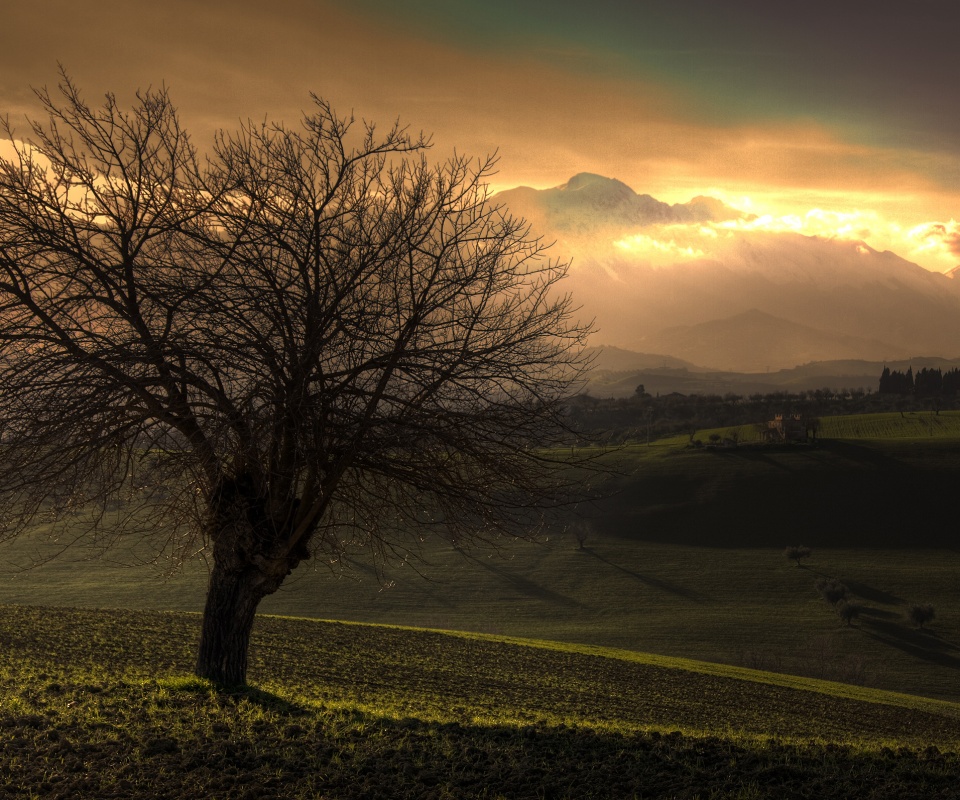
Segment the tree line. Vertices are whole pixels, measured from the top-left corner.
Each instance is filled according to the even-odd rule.
[[[960,368],[954,368],[945,372],[938,368],[922,368],[915,374],[910,366],[905,372],[884,367],[879,380],[879,394],[910,395],[918,397],[955,396],[960,392]]]
[[[623,398],[601,398],[582,393],[567,402],[572,427],[602,442],[612,444],[643,441],[681,434],[691,434],[703,429],[762,424],[779,414],[790,415],[798,414],[806,418],[896,411],[943,410],[960,407],[960,392],[948,388],[936,393],[928,391],[929,375],[940,370],[922,370],[915,374],[909,370],[914,387],[919,376],[921,389],[903,393],[888,390],[877,392],[862,388],[833,390],[829,388],[792,392],[782,391],[748,394],[690,394],[672,393],[656,396],[648,394],[641,385],[632,396]],[[941,374],[941,386],[953,387],[960,378],[957,369]]]

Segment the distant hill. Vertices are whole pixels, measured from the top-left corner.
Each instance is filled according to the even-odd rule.
[[[693,362],[710,365],[718,369],[748,372],[766,372],[773,365],[802,364],[819,359],[831,360],[861,358],[877,361],[909,356],[909,351],[892,344],[841,334],[831,333],[782,319],[754,308],[733,316],[707,321],[694,325],[666,328],[647,338],[646,342],[654,352],[670,353]]]
[[[960,356],[960,281],[925,269],[891,252],[879,252],[861,241],[754,230],[750,216],[713,198],[698,197],[685,204],[668,205],[610,178],[582,173],[561,186],[543,190],[522,187],[496,195],[511,212],[526,217],[535,232],[556,243],[553,254],[573,261],[564,289],[572,293],[585,318],[596,318],[599,330],[593,341],[646,353],[657,353],[715,369],[733,369],[741,372],[785,369],[807,362],[841,359],[890,360],[921,353],[948,358]]]
[[[686,361],[670,356],[646,353],[639,353],[621,348],[610,346],[589,347],[587,353],[592,362],[595,369],[606,371],[631,371],[651,369],[674,369],[704,370]]]
[[[596,397],[625,397],[633,394],[641,383],[648,393],[721,394],[731,393],[744,395],[782,391],[793,392],[826,388],[834,390],[862,388],[876,392],[883,367],[905,372],[910,366],[915,370],[926,368],[947,370],[960,367],[960,358],[916,357],[887,360],[841,359],[809,362],[787,369],[747,372],[713,370],[680,362],[672,357],[641,353],[610,347],[597,347],[590,350],[594,361],[585,391]]]

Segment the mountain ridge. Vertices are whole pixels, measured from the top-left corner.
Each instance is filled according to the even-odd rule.
[[[670,357],[600,345],[588,348],[588,355],[592,360],[592,368],[587,378],[585,393],[595,397],[628,397],[634,394],[637,386],[642,384],[647,392],[653,394],[735,394],[744,395],[829,389],[835,391],[858,389],[876,391],[883,367],[906,372],[909,367],[916,371],[923,368],[947,370],[960,368],[960,359],[915,355],[898,359],[871,361],[860,359],[813,361],[788,368],[755,372],[724,371],[681,362]]]
[[[711,197],[699,196],[686,203],[670,205],[635,191],[620,180],[582,172],[560,186],[541,190],[523,187],[498,193],[495,198],[511,212],[527,219],[534,233],[556,243],[553,255],[572,262],[563,289],[573,295],[585,318],[596,318],[599,327],[591,342],[659,354],[707,367],[745,372],[788,368],[809,360],[904,358],[914,352],[950,358],[960,354],[960,283],[943,274],[931,272],[891,251],[879,251],[857,239],[755,229],[750,224],[754,218]],[[737,337],[727,324],[724,347],[717,337],[718,323],[754,310],[783,321],[751,339],[743,319]],[[802,336],[795,326],[807,328]]]

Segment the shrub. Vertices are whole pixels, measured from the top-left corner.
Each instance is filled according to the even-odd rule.
[[[859,617],[862,609],[857,605],[842,599],[836,605],[836,609],[839,617],[847,626],[851,625],[853,620]]]
[[[586,549],[586,543],[589,539],[591,528],[589,523],[582,520],[578,520],[570,526],[574,538],[578,546],[578,550],[582,550]]]
[[[846,598],[848,590],[846,586],[835,579],[821,579],[815,583],[816,588],[823,599],[833,606],[837,606],[838,603]]]
[[[800,566],[800,561],[803,559],[810,558],[812,554],[811,548],[801,545],[797,546],[787,546],[785,549],[784,554],[787,559],[795,561],[797,566]]]
[[[920,629],[927,623],[933,620],[935,616],[935,611],[933,606],[929,604],[915,604],[910,607],[907,613],[908,619]]]

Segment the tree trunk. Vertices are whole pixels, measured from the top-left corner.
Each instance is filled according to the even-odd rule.
[[[257,608],[261,600],[278,589],[286,577],[300,562],[304,554],[290,554],[278,542],[284,541],[284,534],[279,533],[266,512],[261,496],[249,476],[242,474],[218,487],[212,509],[209,538],[213,545],[213,567],[210,575],[195,674],[223,686],[238,686],[246,683],[248,651]]]
[[[196,675],[224,686],[239,686],[246,682],[248,649],[257,606],[263,597],[270,593],[257,569],[251,566],[241,570],[227,568],[215,560],[211,574],[205,607],[197,662],[195,671]]]

